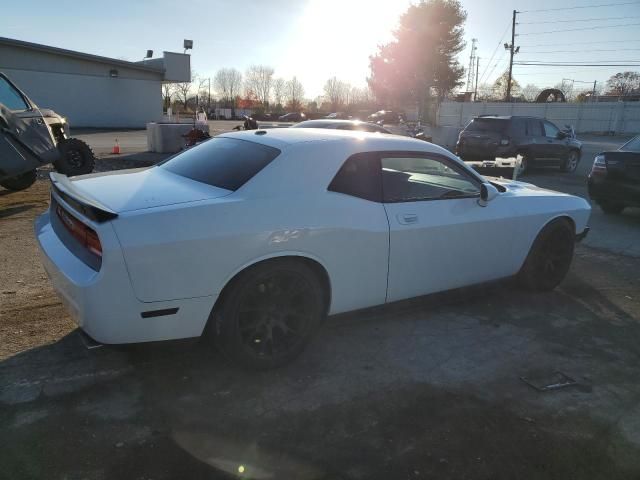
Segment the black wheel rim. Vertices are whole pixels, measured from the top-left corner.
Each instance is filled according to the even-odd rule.
[[[67,153],[66,157],[69,164],[71,166],[75,168],[78,168],[82,166],[84,162],[83,156],[81,152],[77,150],[69,150]]]
[[[542,243],[537,253],[537,269],[539,274],[551,282],[562,278],[566,273],[570,265],[573,252],[573,248],[571,240],[566,232],[558,230],[549,235]]]
[[[568,157],[567,162],[568,169],[569,171],[573,171],[576,169],[578,161],[578,157],[576,153],[575,152],[571,152]]]
[[[237,320],[239,334],[244,347],[250,354],[259,358],[278,358],[297,348],[303,341],[317,311],[317,300],[309,283],[302,275],[294,272],[282,271],[265,276],[246,286],[242,294]]]

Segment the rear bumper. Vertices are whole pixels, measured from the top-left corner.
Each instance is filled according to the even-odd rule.
[[[502,146],[499,145],[495,146],[470,146],[463,141],[456,144],[456,154],[463,158],[463,157],[474,159],[488,159],[496,157],[504,157],[506,158],[515,156],[516,152],[512,145]]]
[[[36,219],[35,232],[42,262],[56,292],[78,326],[97,342],[108,344],[133,343],[195,337],[201,335],[215,301],[212,296],[153,302],[141,302],[134,295],[124,260],[115,233],[110,225],[111,235],[102,231],[103,259],[101,270],[97,272],[78,259],[62,242],[53,229],[50,220],[50,215],[48,211]],[[163,313],[149,315],[150,311]]]
[[[606,175],[590,175],[588,181],[588,192],[591,199],[597,202],[605,201],[615,203],[631,206],[640,206],[640,182],[635,183],[609,179]]]

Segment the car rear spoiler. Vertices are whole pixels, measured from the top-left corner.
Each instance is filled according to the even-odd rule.
[[[78,191],[66,175],[59,173],[51,172],[50,177],[53,191],[62,199],[73,208],[88,218],[98,223],[106,222],[115,218],[119,215],[94,199],[89,197]]]

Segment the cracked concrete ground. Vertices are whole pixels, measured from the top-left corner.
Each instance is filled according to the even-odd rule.
[[[46,207],[47,185],[40,181],[26,192],[0,196],[0,463],[0,478],[112,479],[231,478],[317,479],[462,478],[591,478],[614,479],[640,478],[640,353],[640,258],[598,245],[579,245],[569,277],[555,292],[539,294],[521,292],[508,281],[431,296],[330,318],[306,352],[292,365],[270,372],[247,372],[228,365],[206,345],[191,341],[86,350],[66,313],[54,295],[35,254],[32,226],[34,216]],[[543,393],[523,383],[520,377],[552,381],[557,370],[576,380],[575,386]],[[640,234],[635,211],[614,221]],[[540,171],[534,183],[559,182],[558,177]]]

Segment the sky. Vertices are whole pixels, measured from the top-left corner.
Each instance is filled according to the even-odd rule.
[[[369,68],[369,56],[375,53],[378,45],[390,41],[399,17],[414,0],[191,0],[183,3],[165,0],[112,0],[108,2],[91,0],[24,0],[3,3],[0,19],[0,36],[133,61],[141,60],[147,49],[152,49],[158,57],[162,51],[182,51],[182,39],[193,39],[192,68],[202,77],[212,77],[219,68],[234,67],[242,71],[255,63],[275,67],[276,76],[288,79],[295,75],[304,85],[306,98],[321,96],[326,79],[335,76],[356,86],[365,86]],[[521,47],[515,61],[533,60],[586,62],[640,60],[640,1],[606,0],[511,0],[461,0],[468,15],[465,27],[466,50],[460,54],[460,62],[467,68],[472,37],[478,39],[478,47],[480,83],[491,83],[508,68],[508,55],[502,44],[510,39],[512,9],[518,10],[515,44]],[[575,81],[575,88],[588,88],[595,80],[602,84],[612,74],[622,70],[640,70],[640,67],[548,67],[515,65],[514,77],[523,86],[530,83],[545,87],[561,83],[563,78]],[[584,7],[605,4],[610,6],[553,10],[562,7]],[[626,5],[609,5],[613,3],[630,3]]]

